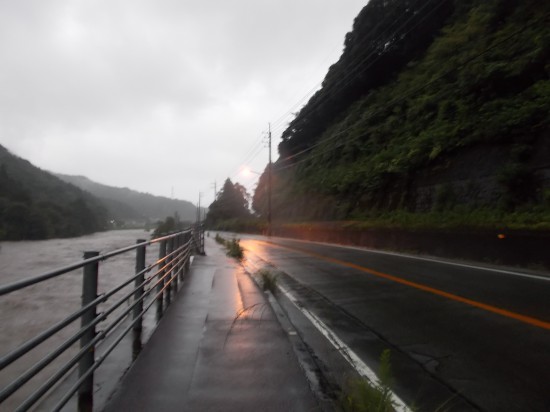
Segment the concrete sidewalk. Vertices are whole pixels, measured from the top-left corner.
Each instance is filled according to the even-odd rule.
[[[207,237],[206,250],[207,256],[196,257],[177,297],[165,314],[157,329],[104,410],[111,412],[134,411],[315,411],[320,409],[294,354],[286,332],[280,325],[264,295],[236,262],[226,257],[219,245]]]

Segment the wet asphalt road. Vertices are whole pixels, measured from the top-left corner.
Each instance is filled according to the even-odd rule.
[[[281,282],[300,300],[301,304],[317,315],[368,364],[375,366],[380,352],[386,348],[392,349],[392,368],[396,379],[395,390],[408,404],[414,404],[421,410],[435,410],[443,405],[443,410],[528,411],[550,411],[550,277],[502,272],[370,251],[275,238],[271,239],[242,235],[241,245],[246,249],[246,258],[257,267],[268,264],[283,272]],[[309,346],[322,348],[318,336],[310,334]],[[304,325],[302,332],[307,343],[309,329]],[[305,323],[296,317],[295,324]]]

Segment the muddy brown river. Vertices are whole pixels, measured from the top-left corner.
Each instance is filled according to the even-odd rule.
[[[0,352],[2,357],[40,332],[79,309],[82,289],[82,268],[72,272],[0,297]],[[150,234],[142,230],[121,230],[104,232],[76,238],[38,241],[0,242],[0,284],[3,285],[40,274],[81,260],[85,251],[97,251],[104,253],[135,244],[137,239],[149,239]],[[79,326],[78,320],[57,335],[49,339],[24,357],[0,371],[0,384],[3,388],[65,339],[73,335]],[[98,294],[106,292],[134,274],[135,266],[135,252],[133,251],[100,263]],[[25,387],[15,393],[0,405],[0,410],[13,410],[38,384],[76,353],[78,345],[74,345],[71,349],[42,372]],[[153,263],[158,255],[158,246],[153,245],[147,248],[146,265]],[[126,288],[117,295],[120,296],[130,289]],[[109,301],[114,302],[116,297]]]

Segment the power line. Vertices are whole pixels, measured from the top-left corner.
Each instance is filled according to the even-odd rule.
[[[217,183],[215,180],[212,185],[213,185],[214,193],[214,200],[216,200],[217,196]]]
[[[376,47],[373,49],[368,49],[365,53],[354,56],[351,65],[355,65],[353,69],[337,81],[326,88],[324,97],[308,106],[306,110],[311,111],[348,85],[361,73],[359,69],[366,70],[383,56],[379,53],[372,62],[367,60],[380,50]],[[388,14],[374,27],[364,36],[362,41],[358,45],[368,42],[379,44],[385,34],[399,24],[399,27],[388,37],[384,39],[383,44],[387,44],[393,39],[398,38],[401,40],[447,0],[440,0],[438,4],[431,10],[421,17],[417,23],[405,33],[399,33],[400,30],[408,24],[411,20],[419,15],[433,1],[429,0],[418,11],[404,20],[397,18],[373,40],[369,37],[383,25],[390,16]],[[269,129],[269,140],[271,140],[271,133],[275,130],[280,130],[285,127],[283,122],[306,98],[310,97],[325,80],[324,79],[312,88],[284,114],[277,119],[273,124],[276,127]],[[244,160],[240,165],[245,164],[255,159],[262,151],[262,146],[263,140],[261,139],[253,144],[246,153]],[[323,142],[318,143],[285,159],[287,160],[308,152]],[[233,180],[239,172],[241,167],[239,166],[231,175]],[[362,65],[368,61],[369,65],[362,69]],[[301,163],[307,159],[303,159],[293,164]],[[346,130],[338,132],[338,136],[346,131]]]
[[[271,130],[279,129],[281,125],[281,122],[285,120],[306,98],[310,97],[317,88],[323,84],[324,79],[319,82],[312,88],[298,101],[286,112],[276,120],[272,123],[273,129]],[[359,47],[365,43],[371,41],[370,36],[373,33],[380,27],[383,26],[390,17],[388,14],[382,20],[365,35],[357,47]],[[373,53],[368,51],[362,55],[356,56],[350,64],[351,65],[355,64],[359,59],[363,59],[364,55],[368,53],[367,59]],[[390,30],[393,26],[399,22],[399,20],[394,20],[392,24],[385,30]],[[374,39],[374,42],[378,41],[384,33],[383,31],[378,37]],[[349,78],[349,75],[345,76]],[[426,6],[429,2],[424,5]],[[406,21],[410,20],[410,18]]]
[[[382,58],[383,54],[379,52],[378,48],[368,49],[365,53],[354,58],[348,65],[354,67],[337,81],[326,88],[323,98],[305,107],[306,112],[311,112],[318,106],[330,98],[350,84],[361,72],[370,68],[375,63]],[[441,6],[449,0],[442,0],[426,13],[416,22],[414,26],[404,33],[398,32],[403,28],[412,20],[420,15],[431,2],[431,0],[423,4],[421,8],[406,19],[391,35],[386,37],[383,42],[384,45],[388,44],[392,39],[398,38],[401,40],[410,33],[424,20]],[[385,29],[373,40],[368,37],[381,26],[390,16],[386,15],[382,21],[368,33],[363,36],[363,40],[358,44],[360,45],[365,42],[371,42],[375,44],[380,44],[383,37],[387,32],[401,22],[399,19],[394,20],[392,24]],[[367,67],[360,67],[369,60],[376,52],[378,54],[375,59],[369,63]]]
[[[440,0],[438,4],[431,10],[426,13],[416,24],[405,33],[398,33],[402,28],[425,9],[432,1],[426,2],[417,12],[403,21],[402,19],[396,19],[373,40],[369,36],[380,28],[391,16],[387,15],[365,35],[359,45],[367,42],[371,42],[375,44],[380,43],[385,34],[399,24],[399,27],[388,37],[386,37],[383,43],[387,44],[391,39],[398,38],[402,39],[416,27],[447,0]],[[312,110],[334,94],[348,85],[358,75],[362,65],[379,50],[378,49],[369,49],[364,53],[354,57],[351,64],[356,64],[354,68],[339,80],[328,87],[324,99],[319,100],[307,107],[307,110]],[[272,129],[270,124],[269,138],[274,130],[280,130],[285,127],[283,121],[290,114],[324,82],[324,79],[312,88],[296,103],[284,114],[277,119],[272,125],[278,125]],[[259,139],[253,144],[246,153],[244,159],[230,176],[234,179],[240,171],[241,165],[252,161],[262,152],[262,148],[263,139]],[[285,159],[287,160],[308,152],[323,142],[318,143]],[[369,66],[364,68],[363,71],[369,68],[382,57],[379,53],[373,61],[369,62]],[[347,130],[339,131],[337,135],[343,134]]]
[[[295,103],[282,115],[278,117],[275,121],[271,123],[271,128],[272,132],[273,132],[281,127],[286,127],[283,122],[289,115],[293,113],[293,111],[297,109],[303,101],[310,97],[322,84],[323,80],[321,80],[312,87]],[[322,63],[319,64],[317,69],[320,69],[340,44],[339,42],[338,44],[334,46],[330,53],[323,59]]]
[[[436,6],[420,19],[417,23],[406,32],[400,35],[402,39],[416,28],[419,24],[439,7],[447,0],[442,0]],[[326,139],[322,140],[302,150],[287,157],[282,160],[289,160],[302,154],[311,151],[316,147],[324,143]],[[351,73],[359,70],[357,65],[345,76],[340,80],[342,81],[350,77]],[[368,69],[382,57],[382,54],[379,54],[376,59],[370,62],[369,66],[363,69],[364,70]],[[352,128],[354,126],[350,126],[349,128],[342,130],[331,136],[332,139]],[[324,101],[322,100],[316,102],[308,109],[311,111]],[[339,90],[351,83],[351,81],[360,73],[358,73],[348,80]],[[361,60],[359,66],[376,51],[374,49],[368,56]],[[404,27],[412,18],[412,16],[400,26],[400,28]],[[330,88],[327,91],[328,97],[323,98],[326,100],[330,98]],[[391,37],[394,37],[398,34],[395,31]]]
[[[256,140],[247,152],[246,151],[245,159],[246,160],[241,163],[245,163],[249,157],[254,155],[254,154],[258,149],[259,147],[261,150],[263,143],[263,135],[261,135],[259,140]]]
[[[366,120],[379,113],[387,109],[391,106],[404,100],[414,94],[433,84],[439,80],[447,76],[454,71],[460,70],[473,61],[481,57],[495,48],[505,43],[511,39],[517,36],[527,29],[540,23],[550,16],[549,12],[540,19],[530,24],[524,26],[477,54],[467,59],[458,65],[444,72],[418,87],[410,89],[409,91],[399,97],[394,99],[383,106],[379,107],[371,112],[366,118]],[[291,164],[278,167],[274,170],[284,170],[295,166],[304,162],[320,156],[342,146],[350,141],[349,140],[328,148],[324,151],[313,154],[303,159],[301,159]],[[333,134],[296,154],[284,159],[285,160],[292,158],[312,150],[319,145],[324,144],[354,127],[352,126]],[[360,135],[351,139],[351,141],[358,139]]]

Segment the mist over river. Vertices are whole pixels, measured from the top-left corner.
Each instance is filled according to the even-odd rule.
[[[0,352],[3,356],[50,326],[66,317],[71,313],[79,309],[82,291],[82,268],[72,272],[0,297]],[[137,239],[149,239],[150,234],[142,230],[121,230],[97,233],[76,238],[35,241],[0,242],[0,284],[3,285],[40,274],[82,260],[84,251],[96,251],[104,253],[135,244]],[[72,336],[79,327],[81,321],[76,321],[57,335],[51,338],[24,357],[0,371],[0,385],[4,387],[64,340]],[[99,268],[98,294],[108,291],[133,275],[135,268],[135,251],[132,251],[100,263]],[[30,387],[19,390],[0,406],[0,410],[11,410],[23,400],[31,389],[44,380],[46,376],[56,370],[61,361],[68,361],[77,351],[77,343],[52,365],[30,382]],[[155,262],[158,256],[158,245],[152,245],[147,248],[146,265]],[[117,296],[122,296],[134,286],[129,286],[105,303],[105,307],[116,301]],[[101,304],[97,312],[104,311]],[[128,306],[123,304],[122,309]]]

